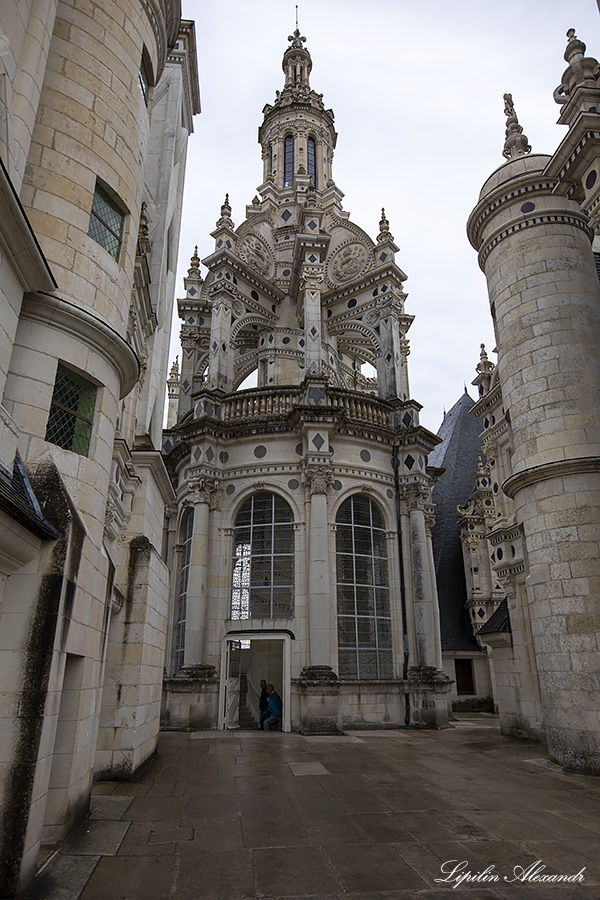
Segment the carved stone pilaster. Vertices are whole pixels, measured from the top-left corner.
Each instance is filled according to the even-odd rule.
[[[190,479],[189,486],[194,504],[203,503],[208,504],[210,510],[220,510],[221,504],[222,487],[221,482],[217,479],[204,476],[200,476],[195,478]]]
[[[330,487],[334,480],[331,470],[328,466],[306,466],[304,473],[305,480],[308,492],[311,496],[315,494],[323,494],[327,495]]]

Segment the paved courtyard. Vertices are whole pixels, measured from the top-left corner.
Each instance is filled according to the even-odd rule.
[[[459,716],[451,728],[439,731],[388,731],[354,732],[335,738],[243,731],[220,733],[162,733],[157,757],[134,783],[103,782],[95,785],[90,819],[42,869],[28,898],[37,900],[245,900],[257,898],[303,900],[428,900],[466,896],[479,900],[503,898],[566,900],[600,898],[600,779],[566,774],[548,761],[542,746],[501,736],[494,716]],[[546,875],[580,876],[576,883],[534,881]],[[457,882],[469,873],[481,880]]]

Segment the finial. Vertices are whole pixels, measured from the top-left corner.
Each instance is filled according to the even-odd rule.
[[[570,28],[566,33],[567,41],[567,46],[564,55],[564,59],[572,66],[577,66],[579,62],[584,59],[586,48],[586,44],[579,40],[576,35],[574,28]]]
[[[292,42],[290,49],[303,49],[301,44],[306,43],[306,37],[302,36],[297,26],[293,34],[293,35],[288,36],[288,41]]]
[[[381,219],[379,225],[380,231],[377,237],[377,242],[382,242],[388,240],[394,241],[393,235],[390,233],[389,226],[389,222],[385,215],[385,210],[386,209],[382,208],[381,215]]]
[[[232,210],[229,201],[229,196],[228,192],[225,196],[224,202],[221,207],[221,215],[220,219],[216,222],[217,227],[222,226],[234,227],[233,222],[231,218],[231,214]]]
[[[508,93],[504,95],[504,112],[507,117],[505,141],[503,152],[504,158],[511,159],[531,153],[531,146],[529,145],[527,137],[523,133],[523,129],[519,122],[515,110],[512,95]]]
[[[566,33],[567,45],[563,57],[569,66],[563,74],[561,82],[555,90],[553,95],[556,102],[560,105],[565,105],[575,96],[577,88],[581,86],[597,89],[600,79],[598,62],[594,57],[585,57],[586,45],[578,39],[574,28],[569,28]],[[561,124],[567,123],[582,110],[582,103],[577,101],[570,111],[561,113]]]
[[[200,277],[200,272],[199,268],[200,260],[198,254],[198,248],[196,244],[192,257],[190,261],[190,267],[188,270],[188,277]]]
[[[298,20],[298,5],[297,3],[295,7],[296,13],[296,29],[297,31],[299,27]]]
[[[178,380],[179,373],[178,356],[177,354],[171,367],[170,374],[170,380]]]
[[[306,196],[305,207],[309,208],[313,208],[317,206],[317,195],[312,175],[310,177],[309,184],[306,190],[305,195]]]

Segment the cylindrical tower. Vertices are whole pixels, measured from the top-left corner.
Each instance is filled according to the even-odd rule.
[[[586,673],[594,671],[593,659],[598,618],[600,514],[600,322],[599,287],[591,246],[591,230],[578,202],[556,192],[557,179],[546,175],[549,156],[526,155],[530,150],[517,120],[510,95],[505,96],[508,119],[505,155],[509,159],[484,184],[479,201],[468,221],[468,234],[486,276],[498,350],[498,367],[506,415],[513,437],[512,474],[502,487],[515,502],[517,519],[523,530],[528,563],[527,594],[549,751],[556,761],[572,769],[600,772],[600,743],[598,739],[598,701]]]

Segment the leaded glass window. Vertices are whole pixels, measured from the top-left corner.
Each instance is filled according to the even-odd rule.
[[[97,391],[97,387],[81,376],[59,364],[48,419],[45,439],[66,450],[72,451],[83,456],[88,456]]]
[[[261,492],[253,495],[243,503],[236,517],[234,531],[233,573],[231,599],[231,619],[291,617],[294,610],[294,537],[293,514],[290,506],[284,499],[273,493]]]
[[[285,137],[284,148],[284,188],[293,185],[294,167],[294,138],[291,134]]]
[[[316,147],[314,138],[309,137],[307,141],[307,169],[308,175],[312,177],[313,184],[316,189],[317,186],[316,157]]]
[[[393,677],[393,660],[387,552],[383,518],[378,508],[368,496],[354,495],[342,503],[336,517],[336,560],[338,647],[338,670],[340,679],[381,679]]]
[[[110,197],[102,187],[97,182],[94,194],[88,231],[88,235],[103,247],[115,260],[119,259],[123,236],[125,215],[114,200]]]
[[[187,611],[187,598],[193,529],[194,513],[192,509],[186,513],[181,530],[181,550],[179,584],[177,614],[175,626],[175,674],[179,671],[184,663],[185,647],[185,638]]]

